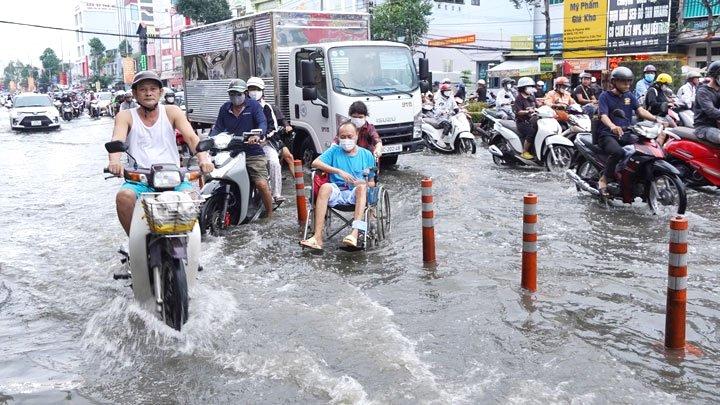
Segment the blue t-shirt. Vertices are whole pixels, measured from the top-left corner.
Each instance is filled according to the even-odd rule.
[[[346,172],[359,180],[364,180],[365,170],[375,167],[375,160],[372,153],[365,148],[357,147],[357,153],[353,156],[347,153],[338,145],[333,145],[322,154],[319,158],[323,163]],[[334,174],[330,174],[330,181],[341,187],[354,188],[354,185],[348,185],[341,176]],[[370,172],[368,177],[373,179],[374,173]]]
[[[263,134],[267,134],[267,121],[261,105],[256,101],[246,97],[245,107],[239,116],[237,117],[231,112],[232,102],[227,102],[222,105],[219,111],[217,119],[210,134],[211,137],[221,132],[227,132],[235,135],[240,136],[245,132],[249,132],[254,129],[261,129]],[[255,144],[243,144],[238,150],[243,151],[249,156],[260,156],[264,155],[262,146]]]
[[[621,127],[626,127],[630,126],[635,112],[640,106],[637,99],[633,93],[629,91],[618,96],[613,91],[604,91],[599,98],[598,116],[607,115],[614,124]],[[599,120],[598,130],[599,134],[610,132],[609,128]],[[617,109],[621,110],[625,113],[626,119],[613,116],[611,112]]]

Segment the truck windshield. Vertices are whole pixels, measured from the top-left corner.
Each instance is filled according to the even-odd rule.
[[[373,94],[374,95],[384,95],[410,92],[417,88],[418,82],[414,64],[410,51],[406,48],[386,46],[359,46],[355,47],[341,47],[329,49],[329,59],[333,90],[338,93],[352,96]]]

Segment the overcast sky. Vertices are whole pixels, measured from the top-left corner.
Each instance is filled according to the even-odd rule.
[[[0,23],[0,69],[4,68],[10,60],[20,59],[24,64],[29,62],[40,67],[39,57],[46,47],[53,48],[60,58],[61,46],[65,55],[65,59],[69,59],[72,50],[75,45],[73,33],[60,31],[26,27]],[[73,13],[76,0],[0,0],[1,5],[0,20],[67,28],[74,28]]]

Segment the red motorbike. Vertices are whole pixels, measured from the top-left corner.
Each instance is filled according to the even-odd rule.
[[[696,136],[693,128],[681,127],[666,130],[671,136],[664,146],[665,151],[669,154],[668,160],[680,173],[682,179],[691,187],[698,187],[711,185],[716,187],[720,187],[720,145],[711,143],[701,139]]]

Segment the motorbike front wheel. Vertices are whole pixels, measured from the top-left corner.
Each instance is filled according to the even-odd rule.
[[[570,147],[561,145],[556,145],[548,149],[544,159],[546,170],[553,173],[562,173],[566,170],[569,169],[572,163],[573,153],[572,149]]]
[[[217,194],[212,196],[205,201],[201,210],[200,219],[200,226],[201,234],[204,235],[209,233],[214,236],[219,236],[227,226],[225,217],[228,215],[223,215],[223,211],[224,195]]]
[[[455,146],[457,153],[461,154],[465,154],[470,153],[475,154],[476,150],[476,144],[474,139],[464,138],[458,138]]]
[[[176,259],[164,254],[161,275],[162,273],[163,298],[162,311],[163,319],[168,326],[179,331],[187,320],[188,316],[188,290],[184,262],[180,259]]]
[[[678,176],[665,173],[661,173],[654,176],[650,181],[648,185],[648,195],[647,202],[654,214],[659,215],[665,215],[684,214],[686,209],[687,201],[685,186]]]

